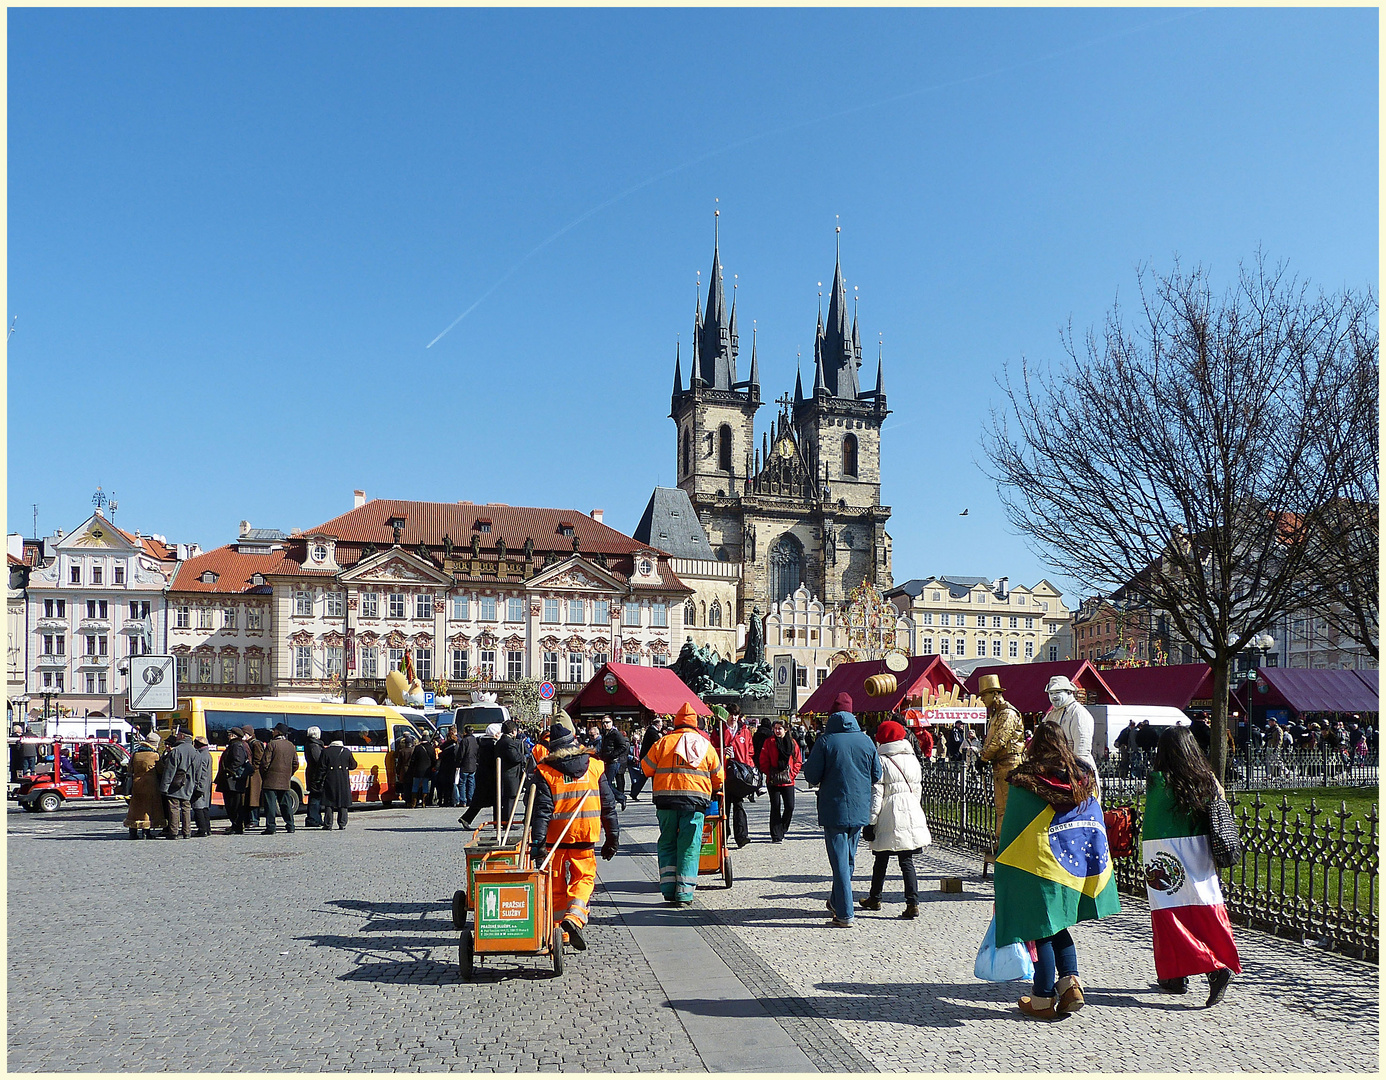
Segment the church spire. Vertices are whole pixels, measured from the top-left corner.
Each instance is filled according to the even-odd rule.
[[[753,323],[753,345],[749,377],[748,396],[757,400],[760,396],[760,382],[758,369],[757,346],[757,330]]]
[[[800,366],[801,356],[796,356],[796,380],[794,392],[794,406],[796,409],[802,404],[804,399]]]
[[[837,240],[834,272],[826,324],[823,328],[823,342],[822,357],[827,387],[835,397],[854,399],[860,394],[856,369],[857,356],[855,350],[855,321],[849,326],[846,304],[847,298],[841,269],[840,250],[840,225],[836,227]]]
[[[816,399],[821,393],[826,395],[828,391],[824,375],[824,365],[821,346],[822,338],[820,337],[815,352],[815,377],[813,394]]]
[[[676,342],[676,363],[673,381],[673,395],[676,399],[682,392],[681,358],[680,354],[681,346],[681,342]]]
[[[710,388],[730,390],[735,380],[735,360],[734,329],[726,302],[723,273],[720,255],[719,210],[714,211],[714,254],[708,293],[700,330],[699,353],[699,375]]]
[[[878,365],[876,377],[875,394],[874,392],[875,399],[878,404],[884,399],[882,345],[878,341]]]

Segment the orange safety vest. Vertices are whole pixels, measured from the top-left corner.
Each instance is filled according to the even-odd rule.
[[[713,792],[721,789],[723,782],[723,766],[715,747],[709,739],[695,728],[679,726],[654,743],[642,761],[642,771],[651,776],[654,794],[677,794],[692,793],[711,799]],[[675,754],[675,748],[681,739],[690,732],[702,735],[706,745],[702,758],[692,766]]]
[[[599,783],[604,771],[604,763],[599,759],[591,757],[585,774],[573,780],[547,763],[539,763],[538,770],[548,783],[554,798],[553,812],[548,825],[545,843],[551,846],[557,841],[569,818],[576,812],[576,817],[563,838],[563,845],[595,845],[601,834],[601,808]]]

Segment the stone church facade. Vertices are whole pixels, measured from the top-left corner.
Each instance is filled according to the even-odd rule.
[[[738,376],[739,347],[735,301],[728,310],[717,241],[705,309],[696,315],[688,381],[684,382],[681,355],[677,355],[670,414],[675,424],[678,487],[687,493],[718,560],[741,566],[737,621],[746,624],[755,608],[763,615],[802,586],[831,608],[842,604],[852,589],[868,581],[883,591],[892,585],[891,538],[885,528],[891,509],[880,502],[880,433],[888,411],[879,356],[874,389],[864,390],[860,382],[861,350],[857,319],[848,320],[846,291],[838,255],[826,321],[820,309],[815,339],[813,384],[807,394],[799,374],[792,394],[776,400],[770,426],[757,434],[756,417],[763,404],[754,340],[746,379]]]

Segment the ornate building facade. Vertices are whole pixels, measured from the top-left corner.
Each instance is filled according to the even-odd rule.
[[[820,309],[815,339],[813,388],[806,394],[799,374],[793,395],[779,399],[771,427],[756,434],[756,416],[763,403],[754,340],[746,379],[739,378],[739,336],[735,300],[728,309],[717,239],[705,309],[695,316],[689,379],[684,383],[681,355],[677,354],[670,415],[676,425],[676,476],[703,526],[715,559],[739,566],[737,622],[745,624],[755,608],[763,615],[802,586],[830,607],[840,605],[855,587],[867,582],[884,589],[891,585],[891,539],[885,527],[891,511],[880,500],[880,431],[888,411],[879,356],[874,389],[864,390],[860,384],[861,348],[856,316],[849,321],[840,254],[835,268],[826,321]]]

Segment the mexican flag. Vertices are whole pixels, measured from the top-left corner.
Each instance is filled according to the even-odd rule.
[[[1174,805],[1160,772],[1150,772],[1142,831],[1142,858],[1152,919],[1155,967],[1159,979],[1173,979],[1210,972],[1216,967],[1225,967],[1238,974],[1241,970],[1207,833],[1193,819]]]
[[[1056,815],[1055,808],[1031,792],[1012,786],[1008,795],[995,866],[996,946],[1050,937],[1078,922],[1103,918],[1121,911],[1100,804],[1095,797]]]

